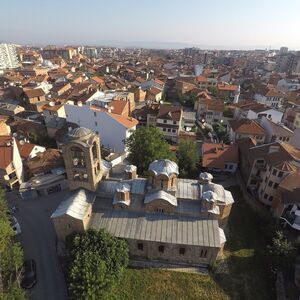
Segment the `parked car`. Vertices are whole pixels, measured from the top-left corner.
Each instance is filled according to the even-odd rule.
[[[21,228],[16,218],[11,214],[7,216],[9,216],[9,221],[10,219],[11,226],[16,235],[21,233]]]
[[[29,289],[33,287],[36,283],[37,282],[36,275],[36,264],[34,260],[32,259],[28,260],[26,260],[23,265],[22,275],[23,277],[21,283],[21,287],[25,289]]]

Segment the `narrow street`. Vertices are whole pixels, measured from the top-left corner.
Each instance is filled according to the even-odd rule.
[[[64,197],[65,192],[56,193],[50,196],[27,200],[22,200],[18,194],[11,192],[7,196],[9,208],[17,204],[18,210],[15,215],[21,227],[22,233],[15,238],[23,245],[24,251],[25,259],[34,259],[36,263],[37,273],[37,284],[29,291],[30,299],[35,300],[66,300],[67,296],[65,280],[56,254],[55,241],[55,232],[50,217],[53,212]]]

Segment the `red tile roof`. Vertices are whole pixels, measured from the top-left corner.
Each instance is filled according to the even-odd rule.
[[[265,131],[264,130],[256,121],[247,119],[243,119],[239,120],[229,120],[228,122],[230,126],[234,132],[242,134],[261,135],[265,135]]]
[[[212,168],[225,169],[225,164],[228,163],[238,163],[238,145],[236,144],[230,145],[226,145],[211,143],[203,143],[202,148],[202,166],[208,168]]]

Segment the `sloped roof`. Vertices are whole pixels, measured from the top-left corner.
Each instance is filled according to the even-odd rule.
[[[202,148],[202,166],[208,168],[213,168],[224,169],[226,163],[238,163],[238,146],[237,144],[227,145],[221,144],[207,143],[203,143]]]
[[[24,92],[28,98],[31,98],[43,96],[45,95],[44,91],[40,88],[36,88],[38,89],[32,89],[24,90]]]
[[[170,194],[162,190],[157,190],[159,191],[156,191],[149,193],[145,195],[144,203],[147,204],[151,203],[153,201],[158,200],[156,199],[161,199],[166,201],[172,205],[175,206],[177,206],[177,198]]]
[[[228,122],[233,131],[237,133],[244,134],[263,135],[265,134],[263,127],[262,127],[254,120],[245,119],[242,119],[238,120],[229,120]]]
[[[129,129],[132,128],[138,124],[138,121],[136,119],[129,117],[127,117],[119,115],[112,113],[106,113],[119,123],[125,127]]]
[[[84,189],[79,189],[67,195],[66,199],[62,201],[55,211],[53,213],[50,218],[62,217],[60,216],[68,215],[76,219],[81,220],[83,219],[88,209],[93,203],[95,199],[96,195],[95,193],[88,191]]]
[[[177,106],[170,105],[168,104],[163,104],[165,105],[161,105],[157,116],[159,118],[170,118],[174,121],[180,121],[182,115],[182,111],[181,107]]]

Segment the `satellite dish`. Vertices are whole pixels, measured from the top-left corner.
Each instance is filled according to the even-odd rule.
[[[20,145],[24,145],[25,143],[25,141],[23,140],[21,140],[19,141]]]
[[[55,102],[54,101],[50,101],[49,106],[54,107],[55,106]]]
[[[83,174],[83,176],[86,180],[88,178],[88,174],[84,173],[86,174]]]
[[[10,179],[8,175],[4,175],[4,179],[5,181],[9,181],[9,179]]]

